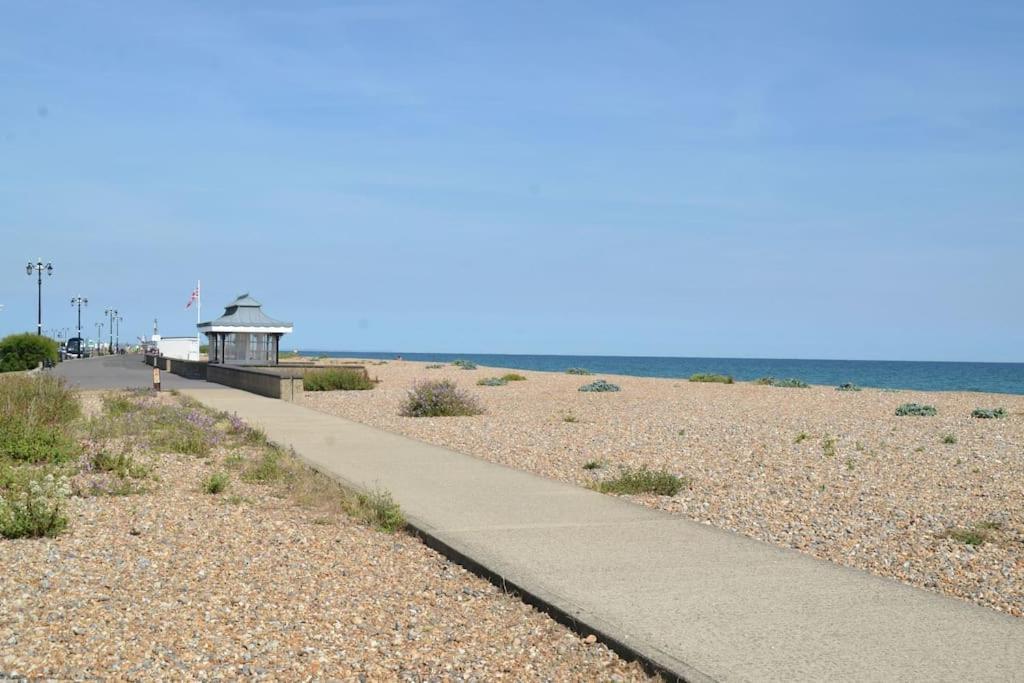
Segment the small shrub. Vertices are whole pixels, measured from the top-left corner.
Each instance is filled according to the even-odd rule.
[[[652,493],[665,496],[673,496],[683,488],[689,486],[689,481],[663,470],[653,471],[644,466],[636,469],[623,467],[618,477],[599,482],[596,489],[602,493],[623,494],[631,494]]]
[[[230,481],[229,474],[222,472],[215,472],[202,481],[202,490],[208,494],[218,494],[226,490]]]
[[[563,415],[562,420],[568,423],[579,423],[581,419],[572,412],[568,412]]]
[[[6,372],[30,370],[38,367],[40,363],[54,364],[58,361],[59,345],[55,340],[39,335],[27,333],[9,335],[0,340],[0,372]]]
[[[957,443],[957,437],[952,434],[947,434],[942,436],[941,443],[949,445]]]
[[[855,384],[851,383],[843,383],[836,387],[836,391],[847,391],[854,392],[861,391],[861,387]]]
[[[985,419],[997,419],[1006,417],[1006,412],[1004,408],[998,407],[1000,408],[975,408],[970,415],[974,418]]]
[[[0,536],[7,538],[35,538],[57,536],[67,525],[68,519],[64,512],[65,500],[70,493],[66,480],[62,478],[56,479],[51,473],[41,477],[30,478],[21,486],[5,489],[0,496]]]
[[[462,359],[459,359],[451,362],[451,364],[465,370],[473,370],[477,368],[477,364],[471,361]]]
[[[592,374],[588,369],[575,367],[573,368],[568,368],[565,372],[572,375],[590,375]]]
[[[773,385],[776,381],[774,377],[770,376],[765,376],[754,380],[752,383],[756,385],[764,385],[768,386]]]
[[[484,410],[475,397],[461,390],[450,379],[416,383],[409,392],[401,407],[400,415],[408,417],[471,416],[481,414]]]
[[[349,514],[373,526],[379,530],[388,533],[394,533],[404,528],[406,521],[400,507],[393,499],[389,493],[384,491],[375,491],[367,493],[358,493],[355,497],[355,504],[348,510]]]
[[[151,472],[150,468],[135,461],[130,454],[122,452],[114,453],[106,450],[102,450],[92,455],[90,465],[94,470],[111,473],[122,479],[130,478],[139,479],[148,477]]]
[[[442,364],[429,364],[425,366],[425,369],[441,369],[445,366]]]
[[[137,409],[137,405],[126,395],[122,393],[106,394],[102,396],[102,401],[104,412],[111,417],[118,417],[132,412]]]
[[[800,432],[796,437],[794,441],[795,445],[801,443],[809,438],[809,435],[805,432]]]
[[[284,454],[279,448],[271,446],[265,449],[259,458],[253,462],[243,475],[246,480],[261,483],[269,483],[281,480],[285,477],[286,471],[282,461]]]
[[[520,374],[516,373],[507,373],[500,378],[508,382],[526,381],[528,379],[526,377]]]
[[[990,540],[989,530],[984,528],[975,527],[969,528],[958,527],[949,529],[942,536],[951,538],[963,544],[975,547],[983,545]]]
[[[620,391],[620,387],[616,384],[610,383],[602,379],[599,379],[589,384],[581,386],[577,391],[584,392],[616,392]]]
[[[914,403],[904,403],[897,408],[895,412],[896,416],[934,416],[938,413],[934,406]]]
[[[375,385],[364,372],[358,370],[343,368],[327,368],[329,369],[307,371],[304,375],[303,380],[304,389],[309,391],[360,390],[373,389]]]
[[[33,376],[16,375],[0,377],[0,456],[30,462],[64,462],[77,455],[78,447],[70,432],[69,426],[80,415],[80,406],[76,392],[66,386],[62,380],[47,375]]]
[[[694,382],[720,383],[727,384],[733,384],[734,380],[732,376],[728,375],[714,374],[708,374],[698,373],[690,376],[689,381]]]
[[[836,439],[830,435],[826,435],[822,441],[822,452],[827,457],[834,457],[836,454]]]
[[[595,470],[604,468],[605,464],[603,461],[596,460],[592,460],[585,463],[582,468],[586,470]]]
[[[476,384],[480,386],[503,386],[507,384],[507,380],[499,377],[490,377],[488,378],[483,378],[478,380]]]
[[[808,388],[809,386],[807,383],[797,378],[786,378],[788,379],[777,380],[773,381],[772,386],[784,388]]]

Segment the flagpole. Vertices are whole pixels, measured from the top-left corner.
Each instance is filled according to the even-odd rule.
[[[198,326],[201,322],[201,281],[197,279],[197,286],[196,290],[197,294],[197,360],[198,360],[199,349],[201,346],[201,334],[198,328]]]

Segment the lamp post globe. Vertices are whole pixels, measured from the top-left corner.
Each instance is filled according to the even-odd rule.
[[[31,276],[33,271],[37,271],[38,277],[37,284],[38,288],[37,309],[37,335],[42,335],[41,295],[42,287],[42,274],[45,270],[48,276],[52,276],[53,268],[52,263],[44,263],[40,257],[34,265],[30,260],[26,267],[26,271],[27,275]]]

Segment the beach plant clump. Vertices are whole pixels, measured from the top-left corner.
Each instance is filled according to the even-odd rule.
[[[861,387],[855,384],[851,383],[843,383],[836,387],[836,390],[839,391],[854,392],[861,391]]]
[[[490,377],[486,378],[481,378],[475,383],[480,386],[504,386],[509,382],[503,378],[499,377]]]
[[[9,372],[29,370],[36,368],[42,363],[56,363],[58,359],[58,343],[54,340],[47,337],[28,333],[10,335],[0,340],[0,372]]]
[[[763,385],[768,386],[773,385],[776,380],[771,376],[766,376],[755,379],[752,383],[755,385]]]
[[[998,407],[1000,408],[975,408],[970,415],[974,418],[985,419],[997,419],[1004,418],[1007,414],[1004,408]]]
[[[753,381],[753,384],[758,385],[770,386],[786,388],[807,388],[810,386],[807,383],[797,378],[778,379],[771,376],[764,376]]]
[[[224,472],[215,472],[204,479],[202,483],[202,489],[205,493],[215,495],[221,493],[226,490],[230,481],[229,475]]]
[[[425,366],[425,369],[440,369],[444,367],[444,365],[442,364],[435,363],[433,364],[429,364]]]
[[[409,391],[401,406],[400,415],[410,417],[472,416],[481,414],[485,411],[476,398],[460,389],[450,379],[415,383]]]
[[[690,376],[689,381],[692,382],[720,383],[727,384],[734,384],[734,378],[730,375],[697,373]]]
[[[592,373],[588,370],[584,368],[576,367],[566,369],[566,374],[577,375],[591,375]]]
[[[622,467],[617,477],[597,482],[596,489],[600,492],[604,493],[633,495],[647,493],[665,496],[673,496],[684,488],[688,488],[690,484],[689,480],[671,473],[664,469],[658,470],[651,470],[645,465],[638,468]]]
[[[67,462],[77,454],[78,447],[69,427],[81,413],[76,392],[65,385],[62,380],[47,375],[33,376],[18,375],[0,378],[0,456],[32,463],[48,462],[53,463]]]
[[[459,367],[465,370],[473,370],[477,368],[477,364],[473,361],[462,359],[459,359],[452,361],[451,365]]]
[[[581,392],[616,392],[620,391],[620,387],[616,384],[610,383],[602,379],[598,379],[598,380],[582,386],[577,390]]]
[[[329,368],[309,371],[304,374],[303,381],[304,390],[310,391],[361,390],[369,390],[374,388],[375,384],[363,371],[346,368]]]
[[[507,373],[500,378],[507,382],[526,381],[527,379],[526,377],[520,374],[516,373]]]
[[[941,439],[941,443],[948,445],[957,444],[957,437],[953,434],[944,434]]]
[[[0,493],[0,536],[7,538],[35,538],[56,536],[67,526],[68,520],[65,510],[65,502],[71,491],[65,477],[56,477],[51,473],[41,474],[36,472],[20,482],[6,487]]]
[[[935,416],[937,413],[936,407],[930,405],[914,403],[904,403],[897,407],[895,414],[898,416]]]

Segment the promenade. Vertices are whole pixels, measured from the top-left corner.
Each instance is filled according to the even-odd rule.
[[[356,486],[389,490],[427,541],[515,588],[602,637],[687,680],[1024,680],[1024,622],[994,611],[819,560],[570,485],[542,478],[291,404],[209,384],[178,379],[181,391],[216,409],[228,411],[265,430],[270,439],[291,448],[310,465]],[[65,364],[57,372],[94,389],[110,374],[112,388],[123,388],[150,371],[136,359],[102,366],[99,360]]]

